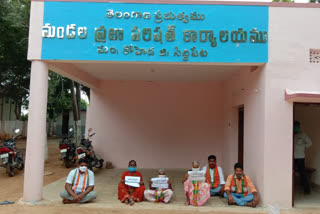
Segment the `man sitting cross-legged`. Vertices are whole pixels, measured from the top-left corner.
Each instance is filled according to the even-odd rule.
[[[206,182],[210,184],[210,194],[211,196],[215,196],[218,195],[223,197],[225,184],[224,175],[221,167],[217,165],[216,156],[212,155],[211,154],[208,158],[208,165],[204,167],[203,168],[202,170],[206,172]]]
[[[258,203],[258,198],[257,191],[251,180],[248,176],[243,173],[243,168],[242,164],[238,163],[237,162],[234,166],[235,173],[228,176],[225,186],[225,191],[224,195],[228,200],[228,204],[231,205],[236,204],[242,206],[256,207]],[[250,189],[251,193],[248,193]]]
[[[63,199],[62,203],[66,204],[71,203],[84,203],[89,202],[96,198],[96,192],[92,191],[94,190],[94,174],[91,170],[87,169],[88,164],[87,160],[83,159],[79,159],[79,168],[77,168],[71,171],[68,176],[65,185],[65,190],[63,190],[60,194],[60,195]]]

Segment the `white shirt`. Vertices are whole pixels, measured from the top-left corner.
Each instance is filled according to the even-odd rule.
[[[225,183],[225,181],[223,171],[221,167],[219,165],[218,167],[219,177],[220,185],[224,185]],[[211,169],[209,166],[210,175],[211,179],[211,183],[214,183],[214,169]],[[205,171],[206,173],[207,167],[208,166],[206,166],[204,167],[203,167],[202,171]]]
[[[67,178],[66,183],[71,184],[72,184],[74,178],[74,174],[77,173],[73,184],[72,189],[73,189],[77,181],[78,176],[79,172],[79,168],[77,168],[71,171],[70,172]],[[78,194],[82,193],[83,181],[84,181],[85,173],[81,174],[80,175],[79,182],[77,187],[75,191],[76,194]],[[88,186],[94,186],[94,173],[92,171],[88,169],[89,182]],[[86,186],[86,183],[85,184]]]
[[[304,133],[301,131],[294,135],[294,158],[297,159],[301,159],[305,158],[305,149],[311,147],[312,143],[311,139]]]

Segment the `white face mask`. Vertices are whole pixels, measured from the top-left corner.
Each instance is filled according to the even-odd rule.
[[[158,175],[159,178],[165,178],[167,176],[165,175]]]
[[[192,168],[192,171],[200,171],[200,168]]]
[[[86,173],[87,167],[85,166],[81,166],[80,165],[79,170],[84,173],[85,171]]]

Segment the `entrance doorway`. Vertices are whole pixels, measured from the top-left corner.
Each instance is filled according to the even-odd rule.
[[[243,166],[244,160],[244,107],[240,107],[238,110],[238,162],[242,164]]]
[[[306,103],[295,103],[294,106],[294,116],[293,114],[294,121],[298,121],[300,124],[300,129],[298,133],[293,135],[293,205],[296,207],[319,207],[320,189],[320,119],[320,104]],[[303,150],[301,150],[301,144],[305,146],[304,156],[305,154],[304,163],[305,169],[301,171],[301,164],[303,165],[302,159],[303,154]],[[312,144],[310,147],[307,144],[308,138],[311,140]],[[306,186],[310,186],[311,191],[309,195],[307,190]],[[301,175],[303,171],[305,175],[305,180],[303,175]],[[294,126],[292,131],[295,133]]]

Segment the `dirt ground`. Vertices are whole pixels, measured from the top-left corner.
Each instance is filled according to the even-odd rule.
[[[0,197],[0,201],[6,201],[4,200],[13,201],[18,201],[22,197],[23,191],[23,171],[15,170],[16,175],[13,177],[8,177],[5,168],[0,168],[0,187],[1,191]],[[59,139],[53,138],[48,140],[48,150],[49,152],[48,161],[45,165],[45,172],[53,172],[53,174],[44,177],[44,185],[49,184],[61,178],[66,176],[70,170],[65,168],[62,161],[58,159],[60,159],[60,154],[58,149],[58,145]],[[26,144],[24,139],[17,142],[17,148],[20,150],[25,151]]]

